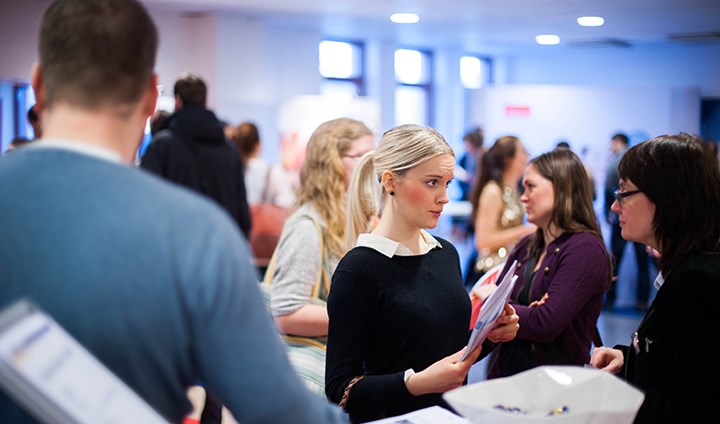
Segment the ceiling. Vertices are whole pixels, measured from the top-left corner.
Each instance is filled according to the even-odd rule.
[[[357,38],[380,37],[418,46],[454,45],[469,49],[535,47],[534,37],[539,34],[557,34],[561,40],[560,46],[539,48],[588,47],[615,47],[624,48],[639,45],[674,43],[720,43],[720,0],[338,0],[334,1],[314,0],[140,0],[152,11],[183,14],[229,14],[261,19],[271,24],[314,28],[331,37]],[[392,12],[415,12],[421,16],[418,24],[393,24],[387,19]],[[605,25],[601,27],[581,27],[576,22],[576,18],[584,15],[597,15],[605,18]]]

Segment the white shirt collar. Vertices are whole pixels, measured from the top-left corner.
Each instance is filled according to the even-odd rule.
[[[369,247],[390,258],[396,255],[399,256],[414,256],[415,254],[405,245],[385,237],[369,233],[364,233],[359,235],[357,242],[357,246]],[[424,254],[435,248],[442,248],[441,244],[431,235],[426,230],[421,230],[421,235],[428,246],[428,250],[425,252],[420,253]]]
[[[122,162],[120,154],[116,152],[106,148],[79,141],[59,139],[41,139],[34,142],[25,147],[38,148],[54,148],[72,151],[112,162],[118,163]]]

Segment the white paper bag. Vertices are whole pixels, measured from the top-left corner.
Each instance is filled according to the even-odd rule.
[[[631,424],[644,399],[644,393],[612,374],[592,368],[573,366],[541,366],[510,377],[494,379],[471,384],[445,393],[444,398],[453,408],[472,423],[495,424],[551,423],[558,424]],[[552,414],[563,410],[567,412]]]

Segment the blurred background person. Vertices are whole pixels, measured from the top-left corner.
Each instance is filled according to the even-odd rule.
[[[11,151],[19,148],[28,144],[32,142],[33,141],[25,137],[14,137],[11,141],[5,153],[7,154],[7,153]]]
[[[478,164],[484,151],[484,132],[482,128],[476,127],[466,133],[463,138],[463,143],[465,150],[462,155],[458,158],[456,170],[456,179],[460,188],[461,192],[459,200],[470,200],[471,188]]]
[[[270,164],[260,156],[262,150],[262,146],[259,131],[256,125],[251,122],[243,122],[234,129],[231,140],[240,152],[245,168],[245,180],[247,200],[250,205],[258,204],[264,197],[266,201],[285,208],[293,207],[296,197],[291,186],[290,180],[281,166]]]
[[[27,117],[28,121],[33,129],[33,140],[41,139],[43,134],[42,129],[41,117],[37,109],[35,104],[28,109],[27,113]]]
[[[373,133],[363,122],[349,118],[338,118],[318,125],[307,143],[305,159],[300,170],[300,189],[298,195],[298,207],[286,221],[277,247],[275,262],[268,267],[265,281],[271,280],[270,291],[270,309],[280,332],[287,336],[313,337],[320,351],[313,350],[314,356],[291,352],[291,360],[309,387],[317,393],[325,397],[325,347],[329,321],[326,303],[330,287],[330,280],[340,259],[346,252],[345,210],[346,192],[350,177],[361,156],[374,148],[375,142]],[[291,349],[302,350],[301,340],[293,339],[299,344],[291,345]]]
[[[158,134],[161,129],[165,128],[166,120],[173,114],[166,110],[156,110],[153,114],[150,119],[150,133],[152,137]]]
[[[455,172],[455,180],[460,191],[457,200],[463,202],[469,202],[473,183],[482,155],[485,151],[484,144],[484,130],[478,126],[468,131],[463,137],[464,151],[457,161]],[[474,222],[469,216],[461,215],[457,215],[450,218],[453,240],[458,244],[465,244],[472,238],[474,231]]]
[[[497,139],[491,148],[483,154],[479,171],[475,177],[471,199],[473,207],[471,217],[474,223],[474,250],[467,265],[464,284],[469,289],[484,273],[505,260],[518,240],[526,235],[532,234],[536,229],[535,225],[523,223],[525,211],[519,197],[519,184],[528,159],[528,155],[522,142],[515,136],[504,136]]]
[[[622,157],[628,148],[629,138],[623,133],[617,133],[611,137],[610,144],[611,160],[607,170],[605,184],[605,209],[606,221],[611,226],[610,247],[614,261],[613,268],[613,281],[606,295],[604,306],[608,309],[614,308],[616,300],[618,287],[620,283],[619,276],[621,264],[626,248],[627,241],[621,235],[621,228],[617,215],[610,210],[614,200],[614,193],[619,187],[618,165]],[[631,242],[633,248],[637,273],[635,308],[640,311],[646,310],[649,297],[651,284],[649,270],[649,258],[644,244],[635,242]]]
[[[233,218],[245,236],[249,235],[251,223],[244,179],[244,168],[238,152],[228,144],[220,122],[212,111],[206,108],[207,94],[207,87],[201,76],[188,72],[177,79],[174,86],[175,104],[175,112],[167,117],[140,160],[140,168],[193,190],[212,199],[224,208]]]
[[[227,141],[221,124],[213,112],[206,108],[207,94],[207,87],[201,76],[188,72],[177,79],[174,86],[175,104],[175,112],[163,119],[160,113],[157,118],[162,120],[158,126],[156,122],[156,132],[140,160],[140,168],[195,191],[213,200],[229,213],[245,236],[249,236],[251,225],[251,219],[244,181],[244,170],[239,154]],[[221,411],[219,401],[209,392],[206,397],[206,403],[201,420],[202,424],[220,423]]]
[[[597,197],[597,191],[595,185],[595,181],[592,170],[590,168],[587,164],[584,164],[586,171],[588,175],[589,183],[592,195],[593,203]],[[556,145],[555,149],[565,149],[572,150],[571,146],[569,142],[565,140],[560,140]]]
[[[253,253],[253,260],[262,276],[266,273],[268,265],[279,241],[284,223],[295,201],[295,197],[290,180],[282,167],[270,164],[260,157],[261,147],[260,136],[257,126],[250,122],[244,122],[233,130],[231,140],[239,151],[245,168],[244,175],[248,201],[251,215],[252,227],[249,235],[249,239]]]

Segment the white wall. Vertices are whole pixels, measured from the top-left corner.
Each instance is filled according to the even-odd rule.
[[[40,21],[44,10],[47,6],[47,2],[39,0],[26,0],[9,2],[4,0],[0,6],[0,79],[29,81],[30,70],[37,57],[37,44]]]
[[[527,85],[522,84],[492,87],[474,92],[469,101],[469,112],[485,124],[486,144],[489,148],[499,136],[514,135],[522,140],[531,156],[535,156],[552,149],[560,139],[566,140],[592,170],[598,190],[602,190],[608,158],[610,136],[618,132],[623,132],[630,136],[632,144],[663,134],[683,132],[699,133],[700,95],[699,89],[690,87],[686,88],[611,86]],[[508,114],[507,107],[529,108],[529,115],[523,116]]]

